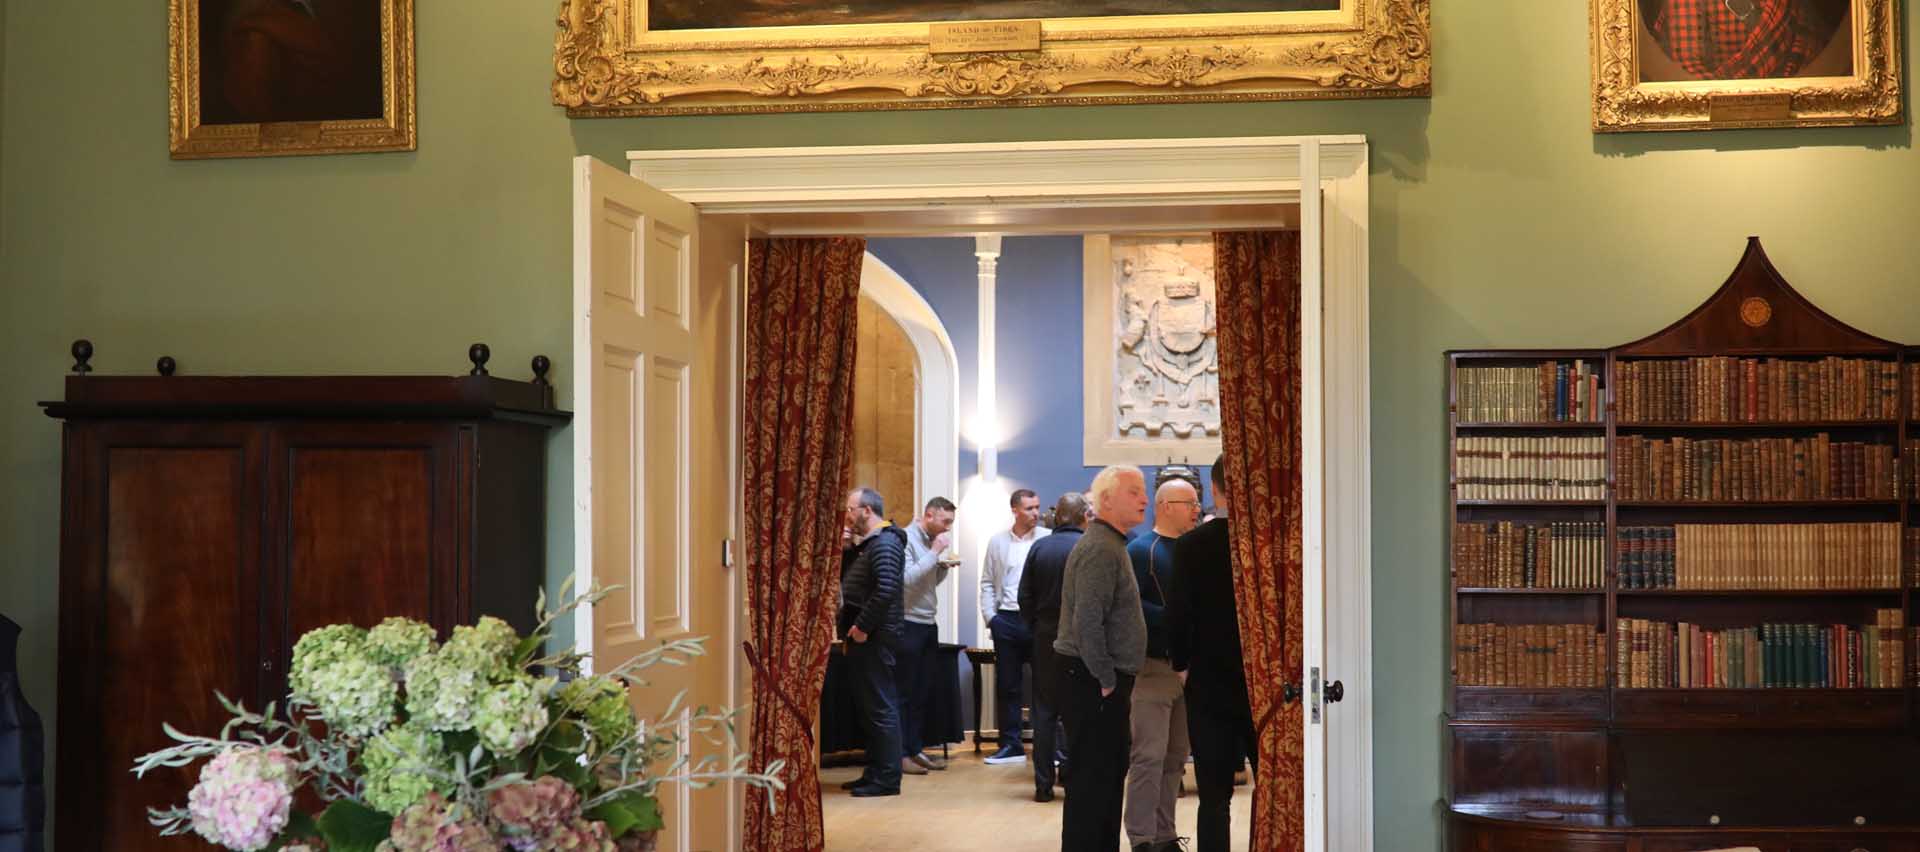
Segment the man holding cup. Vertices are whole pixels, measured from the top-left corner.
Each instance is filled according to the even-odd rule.
[[[898,693],[901,699],[902,773],[916,775],[948,768],[945,759],[923,754],[923,737],[929,702],[931,681],[937,647],[937,589],[957,560],[951,550],[951,530],[955,516],[955,504],[946,498],[935,496],[926,503],[921,517],[907,527],[904,578],[905,612],[901,647],[895,671]]]

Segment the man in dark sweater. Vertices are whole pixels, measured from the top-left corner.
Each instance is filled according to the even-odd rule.
[[[1230,809],[1234,774],[1245,755],[1257,766],[1255,733],[1249,703],[1239,631],[1228,518],[1222,513],[1175,541],[1175,567],[1165,615],[1170,664],[1184,681],[1188,707],[1188,721],[1199,800],[1195,852],[1227,852],[1229,847]],[[1216,501],[1221,498],[1228,474],[1223,455],[1212,465],[1210,476]]]
[[[1069,739],[1068,754],[1073,776],[1063,815],[1062,852],[1113,852],[1119,845],[1122,800],[1130,747],[1130,703],[1135,677],[1144,663],[1147,638],[1137,583],[1126,550],[1126,531],[1143,521],[1148,504],[1143,474],[1132,466],[1109,466],[1096,475],[1090,491],[1096,517],[1068,557],[1062,586],[1060,628],[1054,647],[1061,656],[1061,698]]]
[[[848,493],[844,517],[852,543],[842,557],[841,602],[837,620],[838,633],[845,639],[849,666],[856,686],[866,738],[867,766],[860,779],[846,786],[856,798],[900,794],[902,740],[894,665],[904,623],[903,582],[905,534],[885,522],[882,496],[870,488],[860,488]]]
[[[1033,708],[1035,801],[1044,802],[1053,800],[1057,768],[1064,765],[1065,737],[1056,736],[1060,726],[1059,658],[1052,647],[1058,634],[1062,582],[1068,558],[1091,515],[1085,496],[1069,491],[1057,500],[1051,534],[1034,543],[1027,556],[1018,587],[1019,610],[1033,638]]]

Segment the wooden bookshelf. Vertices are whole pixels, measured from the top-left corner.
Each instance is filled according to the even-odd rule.
[[[1450,631],[1454,639],[1446,698],[1450,750],[1450,841],[1455,849],[1666,849],[1655,841],[1682,831],[1708,845],[1823,849],[1872,824],[1865,848],[1920,850],[1920,799],[1858,793],[1860,777],[1907,779],[1920,754],[1920,668],[1915,627],[1920,588],[1920,351],[1856,331],[1808,302],[1780,277],[1754,238],[1729,279],[1698,308],[1656,334],[1610,349],[1461,350],[1448,353]],[[1852,758],[1797,767],[1798,794],[1758,788],[1766,774],[1749,769],[1756,745],[1783,755],[1832,753],[1837,735]],[[1825,791],[1857,799],[1861,824],[1834,823]],[[1713,824],[1707,814],[1751,814]]]

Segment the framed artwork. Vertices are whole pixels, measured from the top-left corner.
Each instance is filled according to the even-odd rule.
[[[416,149],[413,0],[169,0],[170,152],[175,159],[401,151]]]
[[[1090,466],[1116,464],[1159,465],[1171,462],[1208,464],[1221,452],[1221,420],[1213,245],[1211,233],[1156,235],[1089,235],[1083,238],[1084,359],[1083,464]]]
[[[1593,127],[1599,132],[1894,124],[1902,121],[1899,23],[1901,16],[1897,0],[1590,0],[1592,19]]]
[[[825,4],[808,0],[562,0],[555,49],[554,101],[575,117],[1204,101],[1420,96],[1430,94],[1429,0],[852,0]]]

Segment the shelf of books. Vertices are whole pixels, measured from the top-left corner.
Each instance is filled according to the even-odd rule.
[[[1920,350],[1866,335],[1822,312],[1791,289],[1752,242],[1738,269],[1703,305],[1654,335],[1613,348],[1448,351],[1449,609],[1453,642],[1446,696],[1451,807],[1460,815],[1525,802],[1531,813],[1599,819],[1637,830],[1651,795],[1716,813],[1717,797],[1755,793],[1738,778],[1716,778],[1676,792],[1663,782],[1747,753],[1755,735],[1816,754],[1835,738],[1876,744],[1857,765],[1806,768],[1815,787],[1849,777],[1906,773],[1920,718]],[[1920,825],[1920,808],[1898,819]]]
[[[1453,653],[1449,691],[1449,717],[1461,721],[1590,719],[1624,727],[1778,725],[1901,726],[1920,716],[1908,692],[1920,686],[1920,632],[1913,607],[1920,574],[1920,434],[1920,359],[1918,353],[1846,330],[1832,335],[1833,349],[1740,347],[1719,354],[1697,330],[1676,342],[1661,335],[1611,350],[1489,350],[1448,352]]]

